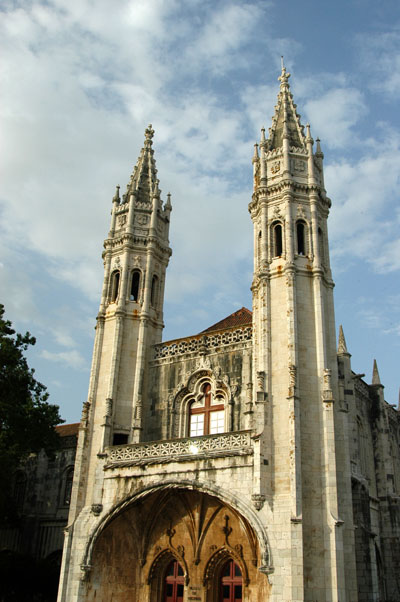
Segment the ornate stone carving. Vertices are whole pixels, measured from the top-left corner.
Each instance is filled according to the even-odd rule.
[[[291,397],[295,395],[296,394],[297,380],[297,366],[290,363],[289,368],[289,385],[288,396]]]
[[[257,390],[263,392],[264,392],[265,378],[265,372],[263,371],[257,371]]]
[[[306,219],[306,218],[303,206],[302,205],[298,205],[297,208],[297,217],[301,219]]]
[[[138,267],[142,265],[142,260],[141,256],[138,255],[133,258],[133,266]]]
[[[279,173],[280,169],[280,161],[275,161],[271,166],[271,173],[275,175],[275,174]]]
[[[126,465],[156,463],[162,463],[179,460],[193,460],[195,447],[197,457],[202,456],[248,455],[253,453],[252,443],[249,430],[215,435],[209,435],[198,438],[186,438],[151,443],[129,444],[108,449],[108,467],[115,465]]]
[[[83,403],[81,418],[81,424],[84,428],[87,426],[89,413],[91,404],[89,401],[87,401]]]
[[[155,359],[159,359],[168,357],[172,357],[192,352],[199,353],[200,347],[205,344],[208,351],[217,347],[225,346],[241,342],[251,341],[252,335],[252,326],[240,328],[230,331],[206,336],[201,339],[197,338],[193,338],[185,339],[171,344],[166,344],[162,343],[155,345]]]
[[[323,394],[322,392],[323,401],[327,403],[332,402],[334,401],[333,396],[331,381],[331,370],[329,369],[324,369],[323,380]]]
[[[147,224],[149,219],[147,215],[142,214],[138,214],[137,216],[136,214],[135,223],[136,223],[142,226],[146,224]]]
[[[105,411],[105,416],[107,417],[111,417],[112,415],[113,401],[111,398],[107,398],[106,400]]]
[[[265,495],[261,494],[253,494],[252,497],[253,504],[257,511],[261,510],[264,504],[266,499]]]
[[[126,214],[125,214],[118,216],[118,226],[121,227],[122,227],[126,224],[127,218]]]
[[[298,172],[302,172],[306,171],[306,162],[300,159],[294,159],[293,163],[294,169],[294,170]]]
[[[96,516],[100,515],[103,509],[103,505],[101,504],[92,504],[91,509],[92,513]]]

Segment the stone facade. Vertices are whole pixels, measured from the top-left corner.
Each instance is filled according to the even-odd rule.
[[[337,350],[327,225],[330,203],[323,185],[323,154],[318,140],[315,147],[308,125],[305,133],[288,85],[289,74],[282,68],[277,105],[267,139],[264,130],[253,156],[254,189],[249,208],[254,227],[253,312],[243,308],[198,335],[162,344],[164,282],[170,251],[168,236],[171,202],[161,202],[153,150],[151,125],[145,132],[145,143],[124,196],[115,193],[110,231],[104,246],[105,277],[97,325],[88,398],[82,414],[68,527],[66,533],[58,601],[203,601],[340,602],[400,600],[400,587],[395,567],[399,565],[400,496],[399,413],[385,402],[377,370],[370,386],[351,371],[350,357],[341,331]]]
[[[67,525],[71,496],[75,457],[77,442],[78,424],[69,424],[55,427],[60,437],[60,447],[50,459],[43,450],[38,454],[32,454],[21,466],[15,476],[12,493],[20,520],[16,526],[0,529],[0,549],[23,554],[38,559],[54,558],[55,562],[61,561],[64,533],[64,529]]]

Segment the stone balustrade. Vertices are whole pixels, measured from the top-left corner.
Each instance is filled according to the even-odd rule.
[[[106,468],[111,468],[115,466],[124,466],[167,463],[172,462],[182,462],[213,457],[222,457],[242,455],[249,455],[253,453],[253,447],[251,437],[251,430],[234,432],[190,438],[175,439],[114,446],[107,448],[106,453],[107,457]]]
[[[155,354],[154,359],[157,360],[189,353],[199,353],[203,348],[209,351],[226,346],[243,342],[251,341],[252,337],[252,326],[247,326],[228,330],[228,331],[198,335],[194,337],[154,345]]]

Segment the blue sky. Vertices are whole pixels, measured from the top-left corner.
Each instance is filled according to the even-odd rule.
[[[320,137],[325,157],[325,180],[332,207],[329,223],[331,258],[334,275],[337,325],[343,324],[354,370],[371,380],[373,358],[377,359],[387,401],[397,404],[400,381],[400,233],[400,124],[398,101],[400,90],[400,8],[396,1],[266,1],[98,0],[3,1],[0,11],[1,81],[2,181],[0,195],[0,295],[8,317],[21,332],[29,329],[38,341],[28,359],[67,421],[78,422],[87,391],[95,323],[102,281],[101,247],[108,230],[112,197],[117,183],[124,190],[142,145],[145,127],[151,122],[155,130],[154,144],[163,200],[170,190],[173,207],[170,236],[173,255],[168,269],[165,305],[165,340],[196,333],[244,305],[251,308],[252,228],[247,206],[251,198],[253,144],[259,139],[261,126],[270,127],[278,89],[281,54],[292,76],[290,81],[303,125],[309,120],[314,138]]]

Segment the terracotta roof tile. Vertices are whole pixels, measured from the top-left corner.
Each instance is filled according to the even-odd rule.
[[[59,436],[62,437],[73,436],[77,436],[80,423],[74,423],[72,424],[64,424],[56,426],[55,429]]]
[[[222,330],[239,326],[250,325],[252,322],[252,312],[243,306],[242,308],[233,313],[225,318],[199,333],[199,334],[203,334],[209,332],[218,330]]]

